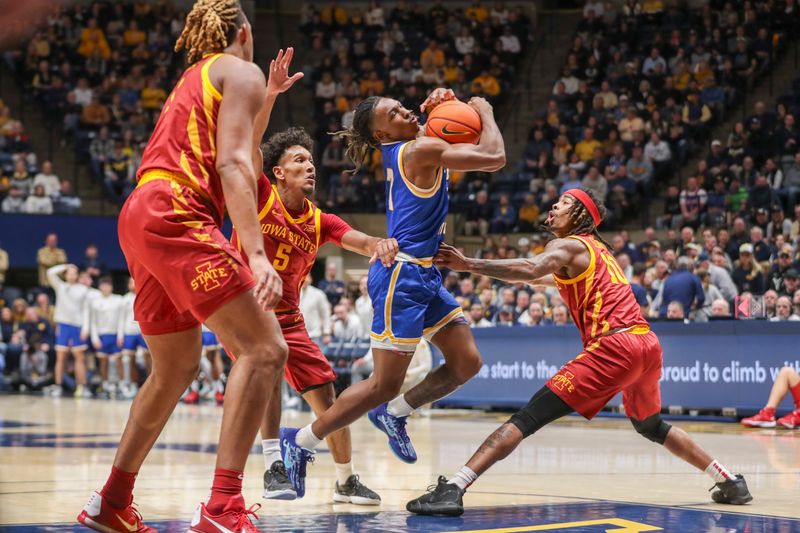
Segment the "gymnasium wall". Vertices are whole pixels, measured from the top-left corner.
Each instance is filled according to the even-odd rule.
[[[713,411],[732,408],[741,414],[759,410],[765,403],[775,376],[781,367],[788,365],[800,370],[800,322],[730,321],[689,324],[657,322],[651,326],[659,337],[664,353],[664,370],[661,381],[662,405]],[[571,326],[546,326],[535,328],[490,328],[473,330],[484,361],[480,374],[440,403],[444,405],[471,407],[521,407],[565,363],[581,352],[581,344],[577,329]],[[620,394],[610,402],[609,406],[620,406],[622,398]],[[787,398],[781,406],[791,411],[791,398]]]

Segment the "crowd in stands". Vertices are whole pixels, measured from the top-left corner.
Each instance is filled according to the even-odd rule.
[[[394,2],[371,1],[365,9],[331,1],[320,5],[306,4],[301,19],[301,31],[307,38],[307,47],[303,59],[306,78],[314,94],[315,135],[322,170],[320,175],[329,186],[326,203],[328,208],[338,212],[359,212],[382,211],[384,204],[384,182],[379,151],[374,151],[362,172],[353,176],[342,172],[353,167],[344,154],[344,146],[328,134],[351,126],[354,108],[362,99],[375,95],[396,98],[408,108],[416,111],[431,89],[441,86],[451,87],[460,99],[466,101],[472,96],[482,96],[498,107],[506,103],[515,72],[519,70],[521,56],[532,41],[531,22],[521,5],[509,6],[498,0],[490,8],[486,3],[476,0],[465,6],[452,6],[441,0],[426,3],[400,1]]]
[[[69,7],[56,3],[47,17],[46,23],[33,37],[24,49],[5,53],[5,60],[13,68],[24,87],[26,95],[39,106],[49,128],[58,129],[73,147],[78,158],[89,167],[93,177],[103,188],[109,199],[122,203],[135,185],[135,173],[144,146],[149,137],[162,106],[184,65],[184,56],[173,52],[174,44],[184,25],[185,13],[178,11],[168,2],[137,2],[125,0],[117,2],[74,3]]]
[[[50,214],[54,213],[65,214],[74,214],[81,208],[81,201],[72,191],[72,184],[67,180],[61,180],[54,172],[52,163],[46,160],[39,166],[37,156],[32,147],[21,120],[13,118],[10,108],[0,99],[0,212],[7,213]]]
[[[611,213],[605,228],[617,228],[622,221],[639,218],[642,228],[650,224],[652,199],[668,186],[691,155],[710,141],[709,134],[760,78],[769,72],[778,56],[785,51],[798,26],[798,10],[794,2],[707,2],[697,11],[665,6],[666,2],[630,0],[617,9],[612,3],[588,0],[546,109],[535,118],[519,168],[491,177],[476,175],[457,188],[453,204],[463,206],[469,221],[465,232],[527,231],[543,218],[561,191],[580,185],[594,190],[606,203]],[[778,132],[795,101],[792,93],[774,112],[765,110],[763,103],[747,123],[738,125],[728,142],[731,155],[724,168],[726,193],[749,155],[751,168],[761,172],[766,166],[774,143],[786,135],[793,154],[794,121],[790,118],[786,133]],[[688,195],[672,187],[666,191],[667,216],[661,224],[679,229],[684,221],[696,228],[706,215],[705,206],[699,211],[691,198],[679,209],[679,197]],[[732,195],[741,194],[739,187],[749,190],[756,184],[754,179],[733,185]],[[784,208],[792,210],[793,194],[787,189],[782,196]],[[719,194],[711,206],[712,218],[719,214]],[[752,200],[745,209],[735,202],[733,210],[745,212],[753,206]],[[710,190],[714,184],[710,180],[700,184]],[[772,172],[782,166],[773,160]]]

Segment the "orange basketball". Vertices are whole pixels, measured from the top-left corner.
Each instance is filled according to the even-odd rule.
[[[425,127],[427,136],[435,136],[451,144],[460,143],[476,144],[479,140],[482,128],[481,120],[476,110],[467,104],[457,100],[440,103],[430,113]]]

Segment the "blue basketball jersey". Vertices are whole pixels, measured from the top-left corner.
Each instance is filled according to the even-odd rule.
[[[384,170],[386,178],[386,202],[388,237],[397,239],[400,251],[418,258],[429,258],[435,255],[444,237],[446,220],[448,209],[448,187],[449,171],[444,168],[439,168],[435,184],[430,189],[421,189],[409,181],[404,173],[403,164],[403,152],[412,141],[399,141],[394,143],[383,144],[381,148]]]

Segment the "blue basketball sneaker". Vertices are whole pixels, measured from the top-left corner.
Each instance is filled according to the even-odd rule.
[[[286,472],[293,488],[297,494],[297,498],[302,498],[305,493],[305,484],[306,470],[307,462],[314,462],[314,451],[300,447],[296,442],[296,436],[299,430],[298,428],[280,428],[280,445],[281,455],[286,468]]]
[[[407,417],[397,417],[388,413],[387,408],[388,404],[385,403],[368,412],[368,417],[372,424],[388,436],[390,448],[399,459],[407,463],[414,463],[417,459],[417,455],[408,435],[406,431],[406,421]]]

